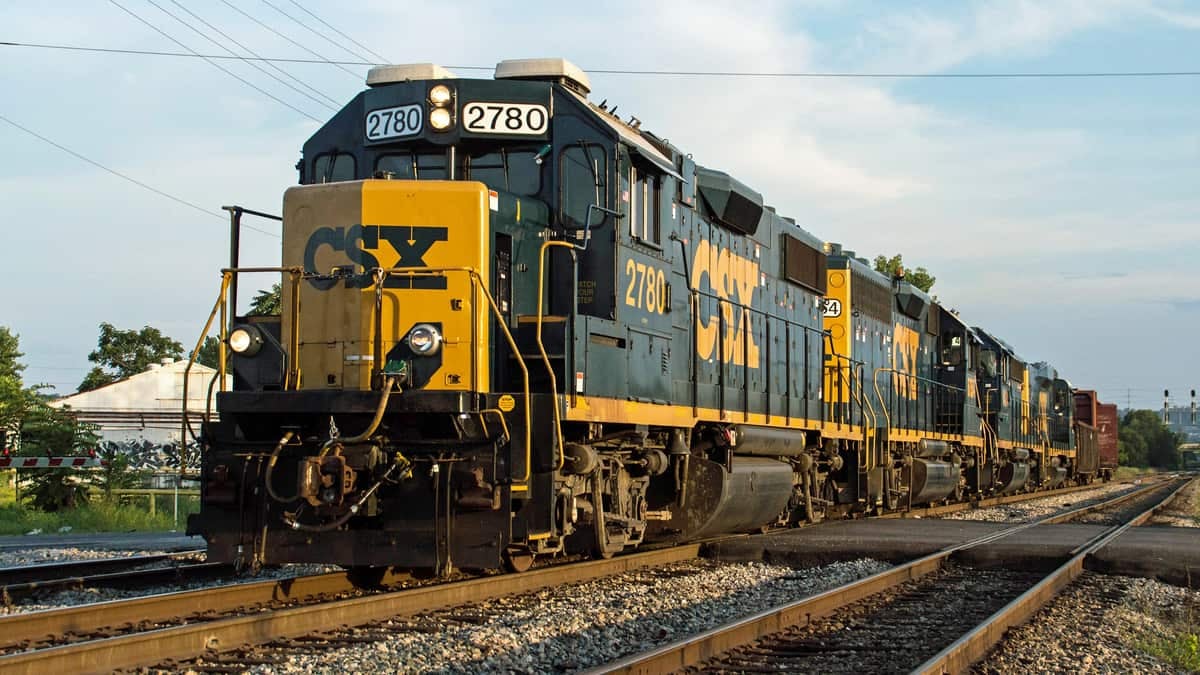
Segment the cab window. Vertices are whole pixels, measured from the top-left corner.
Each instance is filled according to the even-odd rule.
[[[535,160],[536,153],[532,151],[518,151],[500,150],[500,151],[481,153],[471,155],[464,174],[470,179],[482,182],[492,188],[511,192],[518,195],[529,196],[537,194],[541,186],[540,166]]]
[[[351,154],[347,153],[325,153],[317,156],[314,160],[313,183],[324,183],[355,180],[356,174],[355,157]]]
[[[595,144],[580,144],[566,147],[560,155],[560,199],[562,219],[565,225],[582,227],[588,222],[588,213],[592,211],[590,224],[594,226],[604,222],[604,214],[590,209],[592,205],[605,206],[607,193],[606,172],[606,155],[604,149]]]
[[[660,242],[659,203],[660,180],[658,176],[650,172],[640,170],[631,164],[629,169],[630,203],[630,233],[636,239],[658,245]]]

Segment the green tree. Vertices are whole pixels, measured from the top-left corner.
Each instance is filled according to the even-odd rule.
[[[69,409],[61,409],[42,404],[29,410],[21,427],[21,456],[61,456],[80,455],[94,450],[99,439],[91,429],[78,423]],[[86,503],[88,496],[87,488],[83,481],[84,471],[69,469],[21,470],[20,477],[22,498],[36,508],[48,512],[71,509]]]
[[[116,443],[104,442],[99,444],[97,455],[105,463],[96,475],[97,483],[104,492],[106,499],[111,499],[113,489],[123,489],[134,488],[141,484],[144,472],[132,469],[129,457]]]
[[[265,289],[258,291],[251,303],[250,309],[248,313],[249,316],[258,316],[279,315],[281,312],[281,283],[278,282],[272,285],[270,289]]]
[[[1178,446],[1184,437],[1171,431],[1163,422],[1159,414],[1150,410],[1134,410],[1126,414],[1119,427],[1119,459],[1124,463],[1134,466],[1150,466],[1166,469],[1177,468],[1179,460]]]
[[[13,333],[8,327],[0,326],[0,430],[12,431],[19,427],[20,423],[29,407],[36,402],[35,391],[24,388],[22,376],[25,366],[20,360],[23,356],[19,346],[19,336]]]
[[[210,335],[206,337],[197,356],[197,363],[216,369],[219,365],[219,346],[220,342],[218,338]]]
[[[936,281],[936,277],[932,276],[925,267],[918,267],[914,269],[904,268],[902,254],[897,254],[889,258],[884,255],[878,255],[874,260],[874,269],[890,278],[896,277],[902,270],[904,279],[924,292],[928,293]]]
[[[120,330],[106,322],[99,325],[100,333],[97,343],[97,348],[88,355],[89,360],[98,365],[89,372],[79,386],[79,391],[89,391],[144,371],[152,364],[165,357],[180,358],[184,352],[182,344],[164,335],[156,328],[146,326],[140,330]]]

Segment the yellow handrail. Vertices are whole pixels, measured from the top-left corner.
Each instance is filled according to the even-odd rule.
[[[415,268],[407,267],[403,268],[377,268],[375,272],[382,273],[383,277],[393,274],[412,277],[421,276],[440,276],[452,272],[466,273],[470,277],[473,289],[477,289],[486,298],[493,313],[498,320],[498,324],[522,371],[523,379],[524,413],[525,421],[524,433],[525,437],[525,464],[524,475],[516,482],[527,482],[531,476],[531,425],[529,373],[523,358],[496,302],[484,284],[478,271],[470,267],[442,267],[438,268],[426,267]]]
[[[550,380],[550,389],[553,401],[556,437],[558,448],[558,462],[556,470],[561,470],[565,463],[564,454],[564,444],[562,434],[561,415],[558,396],[556,377],[542,338],[544,310],[544,297],[545,255],[547,250],[554,247],[568,248],[574,256],[575,245],[569,242],[552,240],[546,240],[542,245],[539,251],[538,292],[536,332],[536,340],[540,354],[546,367]],[[566,348],[565,342],[566,336],[564,333],[564,353]]]

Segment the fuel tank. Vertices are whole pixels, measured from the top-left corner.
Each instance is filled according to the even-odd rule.
[[[728,471],[720,464],[693,455],[688,464],[684,507],[673,507],[671,520],[652,523],[647,538],[662,541],[681,541],[728,533],[752,531],[771,523],[786,509],[793,492],[793,472],[789,463],[769,458],[735,456],[732,461],[732,471]]]
[[[1028,463],[1020,462],[1009,462],[998,469],[999,489],[999,493],[1009,493],[1017,491],[1023,488],[1026,484],[1028,480],[1030,472]]]
[[[771,457],[798,456],[804,453],[806,445],[805,433],[792,430],[748,425],[740,425],[735,427],[736,441],[734,452],[739,455],[766,456]]]
[[[948,462],[943,462],[914,458],[912,462],[912,480],[910,488],[913,504],[923,504],[942,499],[953,493],[959,484],[960,474],[959,467]]]

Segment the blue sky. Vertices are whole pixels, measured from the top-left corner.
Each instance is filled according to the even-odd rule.
[[[1050,360],[1079,387],[1097,387],[1109,400],[1156,407],[1164,387],[1176,397],[1200,385],[1200,280],[1200,77],[1006,80],[749,79],[592,74],[593,96],[614,102],[705,164],[734,174],[818,236],[868,255],[898,252],[937,275],[936,294],[971,321],[1005,337],[1030,360]],[[0,122],[0,204],[4,217],[3,261],[9,280],[0,298],[0,322],[21,334],[30,381],[52,382],[65,394],[84,376],[101,320],[126,328],[151,324],[186,343],[193,343],[213,300],[228,241],[219,206],[232,203],[278,212],[282,191],[294,182],[299,147],[318,124],[198,59],[92,54],[0,47],[0,114],[114,169],[203,207],[207,215],[129,184]],[[731,3],[521,3],[385,2],[296,1],[390,61],[485,67],[507,58],[562,56],[591,69],[898,72],[927,73],[1200,70],[1200,3],[1166,0],[911,2],[802,1],[737,7]],[[175,51],[181,48],[110,2],[16,2],[0,6],[0,40]],[[352,57],[277,11],[271,4],[332,36],[290,0],[212,0],[183,6],[264,56],[309,57],[295,42],[332,59]],[[292,76],[341,103],[359,91],[367,68],[322,65],[281,65]],[[205,30],[171,0],[116,0],[123,6],[203,54],[220,50],[153,4]],[[319,120],[333,111],[239,62],[222,65]],[[278,258],[279,239],[248,232],[243,260],[268,264]],[[244,15],[256,18],[292,40],[272,34]],[[462,76],[491,76],[487,71],[458,70]]]

